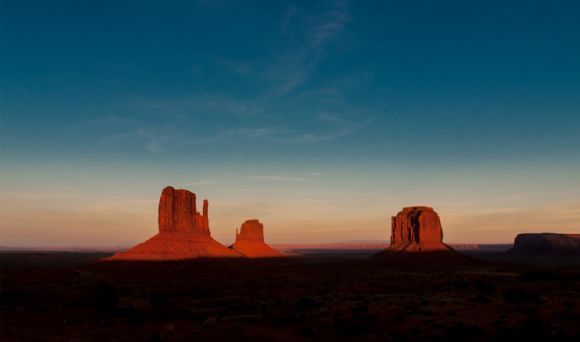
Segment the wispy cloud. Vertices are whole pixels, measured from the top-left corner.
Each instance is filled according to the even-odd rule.
[[[309,32],[310,44],[319,48],[328,42],[340,36],[347,23],[351,21],[351,17],[347,11],[349,1],[336,1],[321,17],[314,20]]]
[[[333,114],[323,113],[313,119],[312,129],[296,129],[284,128],[276,126],[260,127],[239,127],[235,128],[221,129],[215,134],[200,138],[196,141],[205,143],[216,142],[235,141],[239,139],[248,140],[261,140],[280,143],[292,143],[296,144],[315,143],[326,141],[330,141],[353,134],[369,126],[374,120],[368,116],[358,120],[342,118]]]
[[[0,192],[0,199],[4,199],[8,200],[13,199],[32,200],[49,199],[47,200],[54,199],[76,199],[90,197],[89,195],[83,194],[54,193],[25,192]]]
[[[240,128],[225,129],[219,130],[219,137],[223,139],[223,138],[227,138],[240,137],[254,139],[268,139],[280,134],[282,134],[286,131],[278,127],[252,127],[254,128],[246,127],[238,127]]]
[[[302,173],[287,175],[258,175],[249,177],[247,178],[251,180],[268,181],[294,182],[302,182],[314,180],[316,178],[323,176],[323,174],[319,172],[306,172]]]
[[[99,141],[104,144],[118,144],[131,141],[142,144],[143,148],[152,153],[162,153],[177,148],[202,144],[219,143],[255,142],[262,141],[275,143],[296,144],[304,144],[330,141],[351,135],[368,127],[373,121],[372,117],[359,114],[342,113],[322,111],[303,119],[300,125],[284,126],[280,124],[257,126],[233,126],[231,120],[214,121],[213,125],[227,125],[231,126],[197,130],[192,136],[189,127],[197,127],[204,122],[197,118],[182,118],[174,116],[163,117],[163,124],[147,123],[143,120],[134,119],[115,116],[108,116],[91,120],[89,124],[98,127],[102,135]],[[246,107],[230,106],[227,101],[219,104],[209,101],[204,104],[211,106],[221,107],[225,106],[237,113],[247,113]],[[277,119],[264,119],[265,123],[279,123]],[[159,108],[171,105],[158,103]]]
[[[302,101],[315,101],[326,104],[343,105],[344,101],[343,92],[340,90],[329,86],[326,87],[311,89],[304,91],[296,96]]]
[[[324,55],[324,50],[330,42],[338,42],[351,18],[348,12],[348,1],[329,2],[326,9],[319,13],[309,13],[293,5],[289,6],[283,16],[280,30],[291,42],[286,51],[280,51],[275,54],[274,62],[264,68],[263,78],[272,82],[277,89],[275,93],[281,95],[287,94],[308,81],[310,74],[314,71]]]
[[[222,66],[226,69],[238,75],[243,76],[248,76],[254,71],[250,63],[228,59],[221,56],[214,58],[214,61],[218,64]]]
[[[179,136],[179,134],[173,127],[148,124],[141,120],[116,116],[106,116],[89,120],[87,124],[103,129],[105,134],[100,139],[101,143],[117,143],[131,139],[143,142],[143,148],[152,153],[158,153],[166,150],[165,145]]]
[[[152,153],[169,152],[172,148],[203,144],[259,141],[288,144],[306,144],[335,140],[355,133],[367,127],[373,120],[363,116],[365,111],[349,106],[344,100],[342,91],[333,84],[318,84],[312,89],[308,89],[309,78],[320,62],[329,46],[340,41],[351,18],[348,9],[348,1],[332,1],[327,3],[304,7],[291,4],[282,15],[281,30],[283,36],[291,41],[282,48],[271,52],[270,56],[258,66],[254,61],[234,60],[227,56],[206,56],[208,60],[236,74],[251,77],[260,87],[256,88],[256,93],[247,97],[224,94],[200,94],[171,99],[141,99],[128,104],[128,109],[138,112],[160,113],[155,121],[114,117],[109,117],[93,120],[91,124],[105,127],[108,131],[101,141],[107,143],[117,143],[123,141],[141,141],[144,149]],[[301,91],[297,95],[294,90],[299,87]],[[230,6],[229,2],[223,2],[223,6]],[[191,128],[195,129],[195,134],[190,133]]]
[[[247,13],[255,15],[266,15],[255,8],[248,5],[242,2],[233,0],[196,0],[195,2],[200,6],[210,8],[218,8],[222,10],[229,10],[234,11],[237,13]]]
[[[322,127],[327,129],[317,132],[296,132],[283,136],[279,136],[275,137],[275,140],[283,142],[294,143],[313,143],[338,139],[339,138],[350,135],[365,128],[372,123],[373,119],[369,117],[365,117],[359,120],[348,119],[332,113],[321,113],[317,116],[317,120]]]
[[[276,175],[256,175],[258,176],[253,176],[248,178],[252,180],[269,181],[274,181],[293,182],[297,182],[308,181],[308,179],[307,178],[299,177],[288,176]]]
[[[256,101],[239,99],[230,96],[207,94],[202,96],[193,96],[168,100],[151,100],[151,99],[135,101],[128,105],[132,108],[154,110],[173,113],[181,117],[194,114],[198,116],[211,116],[217,114],[225,114],[243,117],[260,115],[263,111],[262,105]]]
[[[199,181],[193,181],[182,183],[182,185],[187,186],[203,186],[216,184],[218,182],[215,180],[201,180]]]

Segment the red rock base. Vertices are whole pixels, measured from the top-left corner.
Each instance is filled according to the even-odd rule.
[[[124,252],[118,253],[109,258],[105,259],[109,261],[114,260],[147,260],[151,261],[178,260],[198,258],[213,258],[236,257],[242,257],[239,253],[222,245],[209,236],[203,234],[179,232],[161,232],[142,243]]]

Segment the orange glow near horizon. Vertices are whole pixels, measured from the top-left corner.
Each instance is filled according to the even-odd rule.
[[[99,198],[57,194],[23,193],[3,193],[1,204],[1,245],[11,247],[127,247],[142,241],[158,232],[157,221],[158,198]],[[247,219],[257,218],[264,224],[266,241],[273,244],[290,243],[310,244],[352,242],[359,241],[388,242],[390,231],[390,217],[411,203],[396,203],[392,200],[382,206],[379,202],[362,206],[347,198],[342,201],[324,202],[319,199],[288,199],[268,202],[250,198],[243,200],[212,199],[208,191],[204,191],[203,196],[209,197],[210,209],[209,222],[212,236],[221,243],[228,245],[234,241],[236,229]],[[529,232],[544,232],[579,233],[580,206],[555,205],[532,208],[492,209],[471,207],[442,201],[438,203],[420,203],[434,207],[441,217],[445,243],[511,243],[518,233]]]

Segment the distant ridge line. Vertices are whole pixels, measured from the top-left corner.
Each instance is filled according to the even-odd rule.
[[[293,249],[335,249],[354,250],[377,249],[384,249],[388,247],[390,243],[358,242],[345,242],[343,243],[328,243],[306,244],[291,244],[287,243],[270,245],[275,248],[288,250]],[[0,246],[0,252],[102,252],[111,253],[126,250],[130,247],[121,246],[113,247],[64,247],[60,246],[52,247],[38,247],[40,246],[24,247]],[[460,250],[506,250],[512,247],[513,243],[499,244],[486,244],[464,243],[448,244],[454,248]]]

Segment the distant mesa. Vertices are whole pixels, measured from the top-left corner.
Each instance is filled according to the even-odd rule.
[[[547,256],[554,255],[580,255],[580,234],[539,233],[525,233],[523,234],[518,234],[515,239],[513,248],[507,252],[511,254],[534,255],[543,255]]]
[[[159,233],[142,243],[124,252],[117,253],[106,260],[173,260],[197,258],[240,257],[239,253],[222,245],[210,236],[208,209],[209,204],[207,200],[203,201],[203,213],[198,213],[196,205],[196,194],[187,190],[177,189],[170,186],[163,189],[160,199],[158,215]]]
[[[412,207],[406,207],[391,219],[391,246],[377,255],[383,255],[392,254],[395,252],[409,252],[413,253],[428,252],[454,252],[452,248],[443,243],[443,232],[439,216],[431,207],[421,206],[416,206]]]
[[[256,219],[246,220],[241,226],[240,229],[236,231],[236,238],[235,243],[229,247],[242,255],[251,258],[261,258],[282,257],[287,255],[269,246],[264,240],[264,229],[263,224]]]

